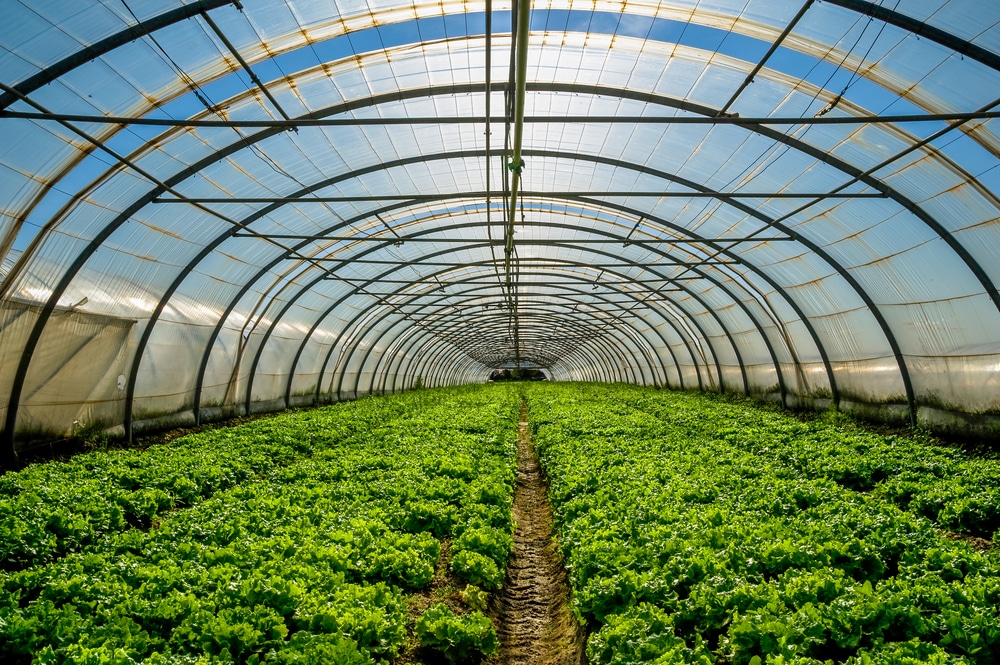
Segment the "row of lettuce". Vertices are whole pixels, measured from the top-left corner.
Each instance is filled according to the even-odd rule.
[[[4,556],[0,573],[0,661],[7,663],[338,663],[352,665],[399,657],[418,647],[437,650],[453,661],[497,651],[496,633],[483,610],[487,593],[500,588],[511,542],[519,396],[507,386],[419,391],[260,420],[233,428],[208,431],[144,451],[95,452],[0,477],[0,544]],[[444,560],[467,587],[461,594],[468,606],[443,603],[450,590],[431,583]]]
[[[982,538],[996,538],[1000,462],[924,441],[871,434],[835,416],[804,422],[774,409],[730,398],[619,386],[575,385],[526,386],[534,438],[547,476],[560,542],[570,576],[574,612],[589,627],[588,656],[594,665],[709,663],[818,665],[831,662],[852,664],[1000,663],[1000,559]]]

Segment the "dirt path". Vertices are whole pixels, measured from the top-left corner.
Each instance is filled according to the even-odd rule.
[[[553,518],[536,452],[531,442],[526,403],[522,407],[518,444],[518,471],[513,513],[517,526],[514,535],[514,549],[508,566],[505,584],[497,603],[495,623],[501,644],[500,654],[489,661],[490,665],[579,665],[584,662],[584,634],[572,615],[568,601],[568,581],[557,546],[553,539]]]

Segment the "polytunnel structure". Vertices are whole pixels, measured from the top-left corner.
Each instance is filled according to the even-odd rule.
[[[538,369],[554,380],[610,381],[749,394],[795,406],[838,406],[898,421],[986,432],[1000,411],[1000,4],[991,0],[628,0],[416,3],[404,0],[4,0],[0,33],[0,259],[0,424],[7,463],[27,441],[94,423],[132,433],[161,423],[191,422],[432,385],[482,382],[496,369]]]

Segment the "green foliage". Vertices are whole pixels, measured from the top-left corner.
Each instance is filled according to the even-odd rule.
[[[374,665],[375,661],[352,640],[336,635],[299,632],[292,636],[286,645],[266,660],[277,665],[326,665],[334,663],[338,665]]]
[[[405,595],[430,583],[441,551],[439,539],[449,537],[503,558],[510,534],[519,396],[500,385],[490,390],[461,388],[362,400],[255,421],[237,428],[212,430],[146,451],[98,451],[0,476],[0,662],[81,663],[200,663],[217,662],[362,665],[397,658],[412,626]],[[488,619],[460,617],[459,625],[485,649],[491,643]]]
[[[550,496],[571,583],[573,608],[581,620],[595,627],[588,647],[592,662],[696,662],[703,657],[737,665],[926,662],[1000,663],[1000,562],[995,554],[980,552],[943,532],[941,528],[992,537],[1000,482],[1000,463],[922,440],[876,436],[835,415],[805,423],[777,410],[739,399],[620,386],[526,385],[535,442],[550,483]]]
[[[464,662],[476,657],[496,655],[499,644],[495,631],[488,618],[478,611],[459,616],[441,602],[432,606],[425,611],[415,625],[415,633],[421,645],[438,650],[452,663]]]
[[[461,591],[461,599],[465,604],[474,610],[483,611],[487,610],[488,598],[488,593],[475,585],[469,584]]]
[[[453,555],[451,565],[453,571],[460,577],[473,584],[492,590],[500,589],[503,581],[504,573],[499,567],[494,560],[473,550],[462,550]]]
[[[712,661],[709,651],[700,642],[695,649],[690,649],[685,641],[675,635],[671,619],[664,611],[650,604],[643,603],[632,607],[620,614],[609,617],[608,623],[592,635],[587,644],[587,655],[590,662],[596,665],[631,665],[639,663],[656,663],[660,665],[709,665]]]

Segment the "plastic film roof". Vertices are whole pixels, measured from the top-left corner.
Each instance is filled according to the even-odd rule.
[[[85,422],[132,428],[168,418],[195,420],[427,385],[484,381],[496,368],[537,368],[553,379],[615,381],[760,395],[792,405],[840,404],[914,422],[957,415],[966,423],[1000,412],[1000,120],[1000,4],[989,0],[690,0],[509,3],[273,0],[4,0],[0,47],[0,422],[9,445],[35,432],[67,432]],[[518,74],[515,46],[527,43],[526,67]],[[530,11],[527,35],[517,30],[517,15]],[[512,160],[520,135],[523,169]]]

